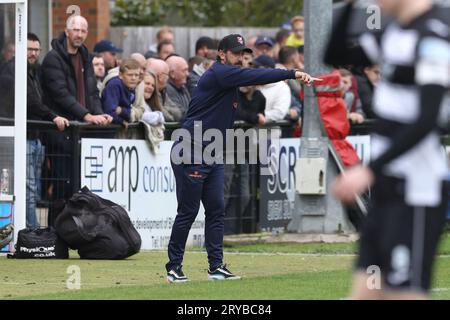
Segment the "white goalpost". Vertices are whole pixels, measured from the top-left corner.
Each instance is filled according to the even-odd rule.
[[[15,31],[10,33],[15,34],[15,76],[14,109],[14,124],[10,126],[0,126],[0,138],[12,138],[14,141],[14,163],[13,168],[14,176],[10,178],[10,183],[13,183],[13,194],[5,195],[1,195],[0,201],[10,202],[13,203],[14,243],[17,241],[17,232],[26,227],[26,148],[27,114],[27,56],[28,8],[28,0],[0,0],[0,6],[11,4],[15,4]]]

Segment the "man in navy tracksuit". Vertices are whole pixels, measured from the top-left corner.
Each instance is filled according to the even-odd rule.
[[[178,208],[168,248],[169,261],[166,265],[167,273],[167,281],[172,282],[184,282],[188,280],[182,270],[182,262],[187,238],[192,224],[197,216],[201,200],[205,209],[205,242],[209,264],[208,277],[213,280],[240,279],[229,271],[223,263],[224,207],[224,165],[217,163],[207,163],[203,160],[187,163],[176,164],[172,153],[171,160],[176,180]],[[309,85],[315,80],[307,74],[296,70],[258,69],[241,68],[243,52],[253,52],[245,46],[244,38],[236,33],[223,38],[219,44],[217,61],[200,79],[191,101],[183,126],[194,138],[194,127],[202,125],[202,133],[209,129],[219,129],[224,137],[226,130],[233,127],[235,111],[239,105],[238,94],[238,88],[242,86],[261,85],[289,79],[298,79]],[[201,145],[200,152],[209,144],[204,141],[195,141],[191,138],[190,145]],[[199,159],[193,147],[194,158]]]

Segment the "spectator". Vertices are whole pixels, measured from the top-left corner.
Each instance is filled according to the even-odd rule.
[[[164,116],[165,122],[178,122],[182,120],[183,114],[181,110],[171,99],[167,93],[166,89],[169,76],[169,68],[168,64],[164,61],[157,59],[151,58],[147,60],[147,71],[153,72],[157,77],[158,98],[161,104]]]
[[[240,107],[236,111],[236,120],[241,120],[253,125],[263,126],[266,122],[264,112],[265,110],[266,100],[263,94],[253,86],[247,87],[239,87],[239,96],[241,103]]]
[[[364,122],[364,115],[361,104],[358,98],[354,94],[351,90],[352,84],[352,79],[353,75],[349,70],[345,69],[341,69],[339,70],[341,77],[341,87],[344,101],[346,105],[348,117],[351,122],[355,124],[360,124]],[[351,109],[354,108],[354,110]]]
[[[302,111],[302,102],[300,98],[301,86],[298,82],[294,82],[289,79],[286,82],[290,88],[291,96],[291,104],[288,113],[284,119],[291,121],[296,122],[300,119]],[[299,61],[299,55],[297,49],[294,47],[286,46],[280,49],[279,55],[279,59],[280,63],[276,65],[277,68],[289,70],[290,69],[298,69]]]
[[[260,87],[260,91],[264,96],[266,100],[265,112],[266,122],[277,121],[283,120],[288,113],[291,103],[291,95],[290,90],[288,86],[284,81],[280,81],[275,83],[267,84]],[[262,55],[253,60],[253,65],[258,68],[275,68],[275,63],[272,58],[266,55]]]
[[[374,89],[377,85],[380,79],[380,69],[378,65],[373,65],[367,67],[355,69],[354,72],[357,82],[358,92],[362,105],[362,109],[367,118],[375,118],[375,115],[372,110],[372,104]]]
[[[298,47],[299,59],[299,66],[298,66],[300,70],[304,70],[305,60],[304,49],[304,45],[302,45]]]
[[[225,216],[244,216],[250,201],[250,167],[246,159],[244,164],[226,164],[224,167],[224,190],[225,196]],[[235,120],[240,121],[244,121],[254,126],[262,126],[266,123],[264,112],[266,101],[263,94],[253,86],[239,88],[238,96],[241,104],[236,110]],[[257,135],[254,131],[249,131],[251,135],[248,143],[254,147],[253,150],[257,149],[258,140]],[[246,153],[245,146],[238,146],[237,152]],[[231,196],[239,193],[239,197]]]
[[[67,20],[67,24],[65,32],[61,34],[59,38],[52,41],[52,49],[46,56],[42,65],[42,83],[44,94],[46,104],[54,111],[71,120],[76,120],[83,121],[94,124],[103,125],[109,124],[112,120],[110,116],[103,114],[94,75],[92,64],[89,58],[88,50],[84,44],[88,33],[88,24],[85,18],[81,16],[72,16]]]
[[[101,87],[100,94],[101,97],[103,93],[103,91],[109,81],[114,78],[119,76],[120,70],[119,66],[116,67],[112,69],[110,69],[106,76],[103,80]],[[142,54],[138,53],[133,53],[130,57],[130,58],[136,60],[140,65],[141,67],[140,76],[142,82],[143,75],[146,69],[146,66],[147,62],[145,58]],[[136,89],[137,93],[137,94],[136,100],[143,109],[143,84]]]
[[[0,117],[9,118],[14,118],[15,101],[14,96],[14,79],[10,75],[6,74],[6,71],[0,71],[0,103],[1,101],[0,108]],[[5,69],[7,68],[7,64],[5,63],[3,68]]]
[[[135,90],[140,80],[140,70],[141,68],[138,62],[133,59],[126,59],[121,63],[119,76],[112,79],[107,83],[102,96],[102,100],[103,110],[113,118],[113,123],[121,124],[125,127],[127,127],[130,120],[132,105],[134,103],[136,95]]]
[[[39,78],[40,70],[39,57],[41,50],[41,44],[39,39],[35,34],[29,33],[27,37],[27,60],[28,64],[27,71],[27,120],[41,120],[50,121],[54,123],[61,132],[70,124],[66,118],[60,117],[52,111],[42,102],[42,90]],[[27,164],[26,195],[26,226],[29,228],[38,228],[39,224],[36,218],[36,204],[41,198],[41,178],[42,168],[44,161],[44,148],[40,139],[40,130],[27,130],[27,153],[26,160]],[[11,64],[14,69],[14,62]]]
[[[252,36],[248,38],[247,45],[248,48],[254,51],[255,47],[255,43],[258,37],[256,36]]]
[[[5,65],[6,67],[6,63],[13,59],[15,55],[15,41],[11,40],[7,41],[6,41],[3,48],[2,49],[0,59],[0,72]]]
[[[147,62],[147,61],[144,56],[140,53],[133,53],[130,55],[130,59],[132,59],[139,63],[140,69],[140,81],[142,81],[146,72]]]
[[[136,96],[134,104],[133,102],[133,107],[131,111],[130,121],[135,122],[139,121],[141,117],[141,113],[145,111],[145,102],[144,93],[145,89],[144,80],[144,76],[146,71],[147,62],[143,54],[138,53],[134,53],[129,57],[134,60],[139,64],[140,68],[139,83],[136,89]],[[138,113],[137,110],[142,110]]]
[[[158,98],[158,91],[157,78],[155,74],[149,71],[147,71],[144,76],[144,88],[145,108],[145,112],[142,114],[141,119],[150,125],[156,125],[164,123],[164,116],[162,112],[162,108],[160,102]]]
[[[204,57],[198,56],[194,56],[190,58],[189,57],[188,64],[188,68],[189,72],[192,72],[194,67],[194,65],[198,65],[203,63],[204,59]]]
[[[279,53],[280,49],[285,46],[288,38],[290,34],[290,31],[285,29],[282,29],[278,31],[275,38],[275,43],[273,48],[272,49],[272,58],[277,61],[278,61]]]
[[[298,46],[304,45],[304,18],[301,16],[296,16],[291,19],[291,28],[292,32],[286,42],[286,45],[296,47],[300,47]]]
[[[274,44],[273,40],[269,37],[263,36],[261,36],[256,39],[255,44],[254,56],[257,57],[261,55],[264,55],[271,56],[271,51],[274,45]]]
[[[95,76],[97,80],[97,87],[100,93],[100,91],[102,91],[103,84],[102,83],[104,78],[106,74],[105,68],[104,61],[103,57],[99,56],[94,56],[92,64],[93,64],[94,72]]]
[[[172,29],[168,27],[163,27],[157,32],[156,39],[156,43],[154,43],[150,46],[148,51],[144,55],[146,59],[153,58],[157,58],[158,54],[157,50],[158,46],[161,42],[166,41],[172,43],[174,42],[174,35]]]
[[[159,151],[159,146],[160,142],[164,141],[164,131],[165,129],[164,124],[165,122],[157,92],[157,80],[155,75],[149,71],[145,73],[144,78],[144,90],[145,106],[145,110],[141,117],[141,120],[144,126],[146,134],[146,139],[151,150],[155,152]]]
[[[250,166],[245,158],[245,164],[226,164],[224,167],[224,183],[225,205],[225,216],[245,216],[246,211],[250,202],[251,197],[250,190]],[[240,101],[240,105],[236,110],[235,120],[240,121],[244,121],[254,126],[262,126],[266,123],[264,112],[266,101],[263,94],[253,86],[239,87],[238,97]],[[258,140],[256,132],[252,131],[248,131],[250,135],[248,143],[254,147],[253,150],[257,149]],[[241,146],[237,145],[236,153],[242,152],[244,155],[246,146]],[[239,197],[232,196],[239,193]]]
[[[88,24],[85,18],[81,16],[72,16],[67,20],[65,32],[52,41],[52,49],[46,56],[42,65],[42,84],[44,95],[44,103],[57,113],[70,120],[76,120],[98,125],[106,125],[112,122],[112,117],[103,113],[91,60],[89,56],[88,50],[84,44],[88,33]],[[52,195],[57,198],[69,198],[75,188],[70,168],[73,149],[71,144],[66,142],[71,138],[66,133],[55,133],[48,134],[46,141],[48,153],[54,155],[64,155],[66,158],[51,159],[52,173],[56,179],[52,188],[58,193]]]
[[[187,78],[189,74],[188,69],[188,65],[185,59],[181,57],[173,56],[166,60],[169,67],[169,78],[167,88],[167,93],[171,100],[179,107],[183,114],[183,118],[188,110],[191,97],[187,87]]]
[[[279,64],[277,64],[277,68],[290,70],[291,69],[299,69],[300,61],[300,57],[296,47],[286,46],[282,47],[279,53]],[[287,83],[289,87],[294,98],[300,103],[300,96],[301,86],[299,82],[294,80],[295,81],[288,80]]]
[[[162,42],[158,44],[157,51],[158,56],[161,60],[165,60],[171,55],[175,53],[175,48],[172,42],[166,41],[162,41]]]
[[[253,60],[254,58],[253,53],[247,52],[243,52],[242,63],[242,67],[247,68],[249,68],[253,66]]]
[[[212,65],[214,62],[217,55],[217,51],[210,51],[207,56],[206,58],[198,57],[196,58],[200,58],[193,65],[192,69],[189,74],[187,80],[187,87],[190,94],[192,98],[192,96],[200,78]]]
[[[103,58],[106,72],[110,70],[119,66],[119,62],[117,56],[118,53],[122,53],[124,51],[123,50],[117,47],[112,41],[108,40],[101,40],[101,41],[97,43],[94,47],[94,53]]]
[[[212,38],[204,36],[199,38],[196,43],[195,52],[196,50],[196,56],[200,56],[206,58],[210,50],[217,50],[217,47],[214,46],[214,41]]]

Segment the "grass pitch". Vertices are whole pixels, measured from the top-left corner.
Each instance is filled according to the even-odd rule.
[[[0,299],[178,299],[183,300],[212,299],[216,300],[239,299],[342,299],[348,295],[351,283],[351,270],[355,257],[356,244],[259,244],[255,245],[230,247],[226,249],[225,259],[233,272],[243,276],[241,281],[215,282],[207,281],[207,272],[206,253],[202,251],[192,251],[185,253],[184,270],[191,280],[187,283],[172,285],[166,284],[164,264],[167,258],[166,252],[143,252],[123,261],[104,261],[80,260],[75,252],[71,252],[71,260],[11,260],[0,256],[0,282],[2,286],[0,293]],[[432,294],[433,299],[450,299],[450,236],[448,233],[443,239],[437,261]],[[66,283],[70,275],[66,269],[74,264],[81,269],[81,290],[68,290]]]

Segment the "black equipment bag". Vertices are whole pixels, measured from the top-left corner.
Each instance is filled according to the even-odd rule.
[[[82,259],[124,259],[133,255],[139,252],[141,245],[141,238],[131,221],[126,210],[120,206],[93,193],[86,186],[76,193],[67,202],[63,210],[57,217],[55,223],[55,227],[58,234],[61,238],[65,240],[72,249],[77,249],[79,254]]]
[[[68,252],[68,246],[63,240],[59,238],[57,234],[53,228],[41,228],[33,229],[27,228],[19,231],[17,241],[15,247],[16,251],[13,255],[9,255],[10,258],[25,259],[33,258],[44,259],[66,259],[69,257]]]

